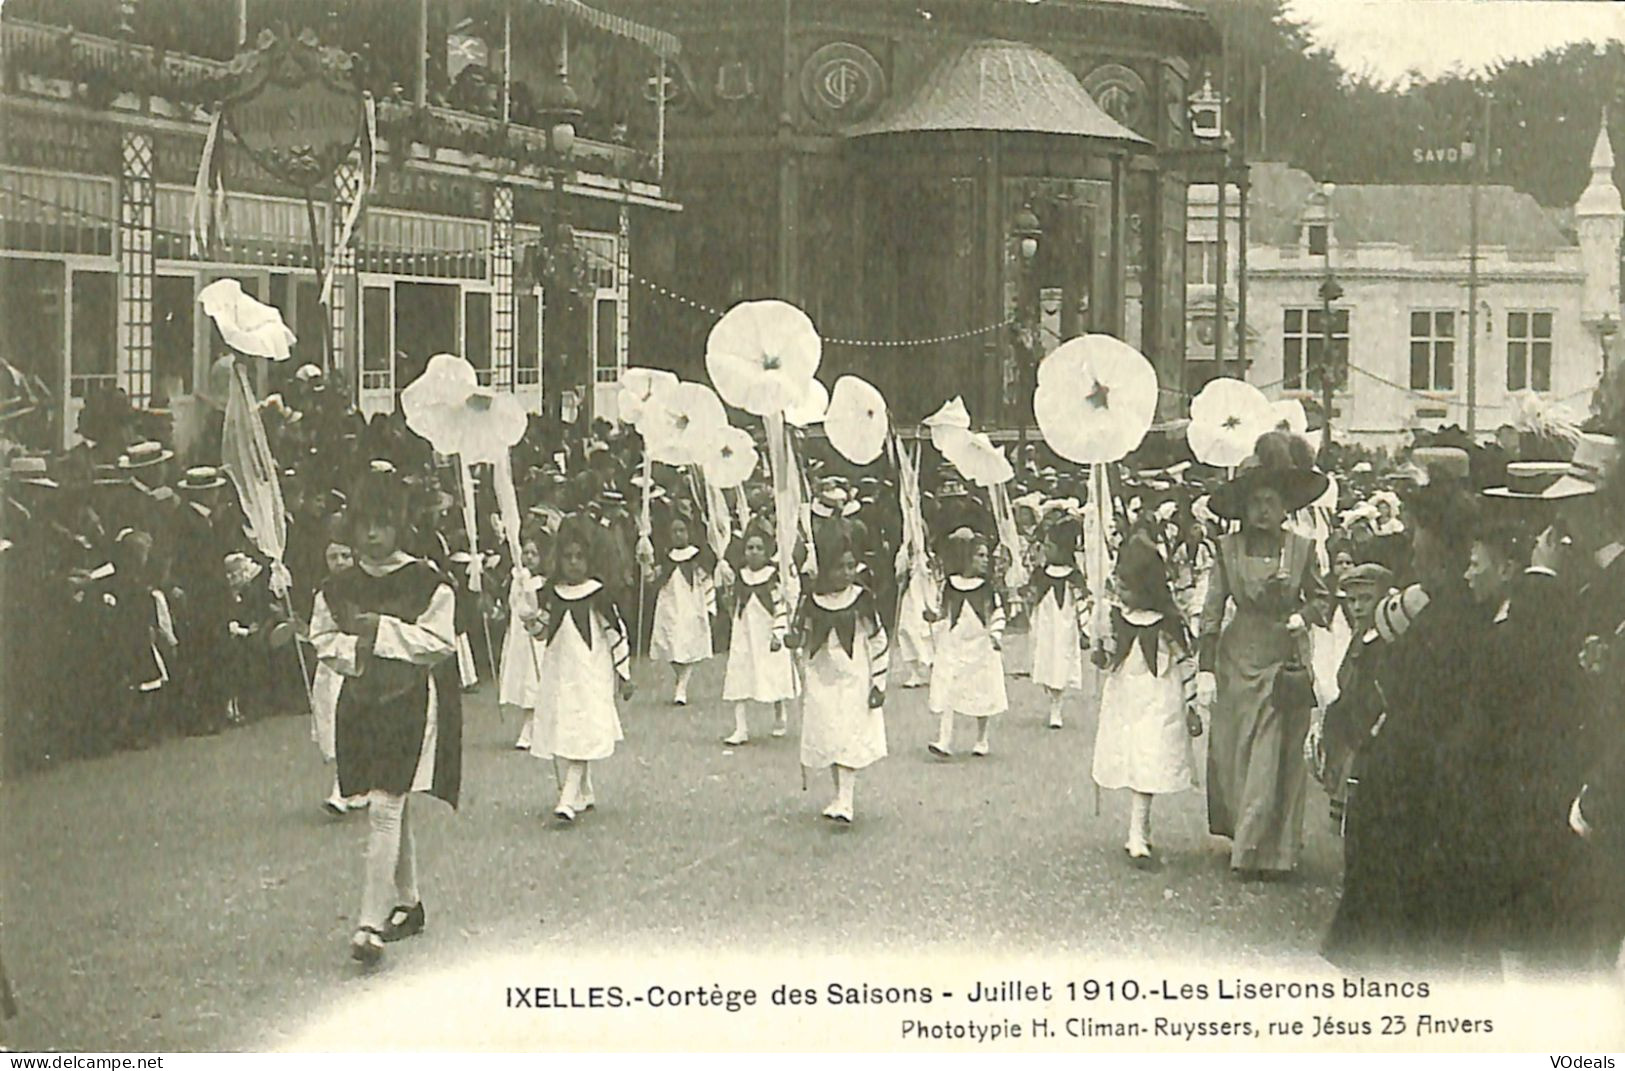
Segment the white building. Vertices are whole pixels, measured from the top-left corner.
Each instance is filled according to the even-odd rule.
[[[1349,372],[1333,403],[1333,430],[1358,442],[1395,442],[1410,430],[1468,424],[1470,190],[1466,185],[1322,186],[1307,174],[1281,164],[1255,164],[1251,170],[1248,208],[1246,377],[1272,397],[1298,397],[1318,404],[1320,393],[1313,374],[1327,335],[1321,285],[1330,274],[1343,292],[1332,308],[1330,340],[1347,351]],[[1574,209],[1571,234],[1561,216],[1509,187],[1487,185],[1480,188],[1475,423],[1483,433],[1514,417],[1520,392],[1533,390],[1585,413],[1620,321],[1620,236],[1625,216],[1612,174],[1614,159],[1604,126],[1591,157],[1592,182]],[[1216,186],[1192,186],[1189,202],[1187,384],[1192,391],[1218,373],[1213,346],[1218,223]],[[1238,342],[1239,196],[1233,185],[1227,193],[1225,374],[1235,374]]]

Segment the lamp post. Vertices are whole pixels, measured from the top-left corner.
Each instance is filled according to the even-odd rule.
[[[542,280],[547,314],[542,329],[545,370],[542,385],[546,425],[563,443],[563,382],[570,362],[565,345],[566,306],[571,302],[576,278],[579,274],[573,229],[566,218],[564,178],[571,165],[576,133],[575,121],[581,116],[578,98],[568,80],[567,43],[561,42],[557,81],[548,87],[543,102],[544,115],[551,121],[548,132],[548,166],[551,188],[551,225],[544,241],[547,250],[543,260]],[[588,380],[582,401],[590,413],[593,372],[589,355]]]
[[[1025,451],[1029,416],[1026,410],[1030,402],[1029,384],[1033,381],[1028,369],[1035,370],[1040,343],[1040,316],[1036,269],[1036,260],[1042,231],[1039,220],[1029,203],[1024,203],[1012,222],[1012,234],[1021,263],[1017,313],[1018,327],[1017,382],[1015,412],[1018,423],[1016,461],[1018,469],[1025,464]]]
[[[1610,365],[1610,341],[1618,332],[1620,326],[1612,315],[1605,313],[1596,325],[1601,361],[1601,372],[1604,377],[1608,374]]]

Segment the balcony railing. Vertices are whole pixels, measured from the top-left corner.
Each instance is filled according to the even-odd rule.
[[[9,91],[16,91],[20,74],[65,83],[74,99],[91,107],[109,108],[125,94],[144,100],[158,99],[192,109],[212,108],[230,89],[232,78],[229,63],[166,52],[154,47],[16,19],[0,19],[0,48]],[[379,135],[394,151],[403,152],[408,144],[450,150],[543,171],[565,168],[621,179],[659,180],[659,155],[630,145],[577,137],[569,160],[560,159],[550,148],[547,134],[539,129],[441,106],[418,107],[407,101],[383,99],[377,105]]]

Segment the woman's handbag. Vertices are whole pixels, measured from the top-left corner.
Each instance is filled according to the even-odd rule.
[[[1290,713],[1307,712],[1316,705],[1312,674],[1308,668],[1299,662],[1289,662],[1278,669],[1274,682],[1271,701],[1277,712]]]

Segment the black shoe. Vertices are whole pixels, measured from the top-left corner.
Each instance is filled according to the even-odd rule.
[[[351,939],[350,952],[352,959],[366,966],[374,965],[383,957],[382,934],[374,927],[360,927]]]
[[[397,906],[392,912],[381,935],[383,941],[387,943],[395,942],[421,933],[425,926],[425,911],[421,901],[411,906]]]

